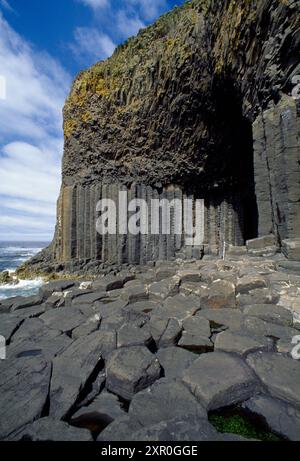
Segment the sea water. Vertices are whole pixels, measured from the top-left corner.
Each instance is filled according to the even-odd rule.
[[[39,252],[48,245],[48,242],[0,242],[0,272],[5,271],[13,272],[23,263]],[[41,277],[33,280],[22,280],[16,285],[10,284],[0,285],[0,300],[10,297],[19,296],[29,296],[35,294],[43,283]]]

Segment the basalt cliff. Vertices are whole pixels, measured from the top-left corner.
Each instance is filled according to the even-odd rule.
[[[65,143],[62,174],[62,186],[57,208],[57,223],[54,239],[50,247],[31,263],[31,268],[40,267],[42,261],[61,267],[74,268],[100,261],[115,264],[138,264],[180,256],[197,257],[204,253],[218,254],[222,248],[243,247],[247,240],[266,236],[270,246],[281,248],[291,259],[300,259],[299,243],[300,227],[300,110],[297,85],[300,72],[300,2],[295,0],[193,0],[163,16],[155,23],[116,49],[112,57],[80,73],[75,80],[64,108],[64,127]],[[96,204],[102,198],[117,199],[119,190],[127,191],[128,198],[141,198],[149,202],[153,198],[205,199],[204,248],[185,248],[183,239],[171,234],[167,236],[101,236],[96,231]]]

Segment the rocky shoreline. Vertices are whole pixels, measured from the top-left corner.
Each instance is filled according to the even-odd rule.
[[[68,279],[46,283],[33,297],[7,299],[0,304],[0,334],[6,338],[6,360],[0,361],[0,439],[5,440],[41,440],[122,441],[128,440],[171,441],[234,440],[261,439],[258,428],[280,440],[300,440],[300,361],[293,357],[300,334],[300,273],[285,267],[285,261],[280,254],[267,257],[228,255],[225,261],[209,256],[200,261],[192,260],[159,261],[145,266],[131,267],[82,281]],[[227,410],[253,421],[255,432],[249,435],[229,429],[219,433],[213,417],[224,418]]]

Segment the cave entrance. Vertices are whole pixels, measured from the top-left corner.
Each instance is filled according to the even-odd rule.
[[[214,168],[216,177],[223,188],[222,193],[226,195],[231,195],[236,198],[234,200],[243,242],[244,244],[246,240],[258,237],[258,212],[255,192],[254,169],[254,158],[252,125],[251,121],[244,116],[243,112],[242,103],[243,99],[239,92],[232,82],[227,80],[218,80],[214,85],[215,106],[214,127],[215,133],[214,142],[217,155],[214,156],[215,162]]]

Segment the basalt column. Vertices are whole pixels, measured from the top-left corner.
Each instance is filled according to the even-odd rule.
[[[203,252],[219,255],[227,245],[245,245],[246,240],[274,233],[278,242],[284,249],[285,239],[299,238],[300,220],[300,186],[299,101],[293,85],[300,74],[300,2],[296,0],[192,0],[166,14],[115,50],[109,59],[97,63],[77,76],[64,106],[64,153],[62,165],[62,186],[57,208],[57,223],[53,243],[42,256],[55,265],[71,261],[143,264],[160,259],[171,259],[177,256],[200,257]],[[200,198],[204,200],[204,218],[199,226],[204,228],[204,245],[186,244],[186,228],[178,235],[172,209],[168,222],[160,222],[158,232],[152,232],[151,200],[156,199],[165,200],[158,214],[163,218],[162,209],[176,198],[183,204],[188,197],[193,203],[192,221],[195,222],[195,205]],[[116,202],[116,225],[128,223],[135,213],[118,199],[120,191],[125,191],[128,204],[133,199],[146,203],[148,216],[143,216],[143,224],[147,223],[150,231],[146,233],[117,232],[103,235],[95,230],[100,211],[96,211],[100,198]],[[120,217],[120,207],[126,207],[126,213]],[[161,229],[168,224],[171,230],[166,233]]]

